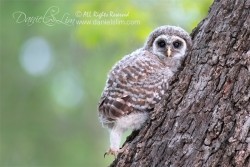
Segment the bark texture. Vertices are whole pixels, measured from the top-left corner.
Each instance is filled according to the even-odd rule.
[[[250,57],[250,0],[215,0],[207,16],[192,33],[193,41],[193,48],[187,57],[184,63],[183,68],[179,73],[172,81],[165,99],[155,109],[152,113],[151,117],[146,126],[139,131],[132,133],[123,146],[127,149],[110,165],[114,167],[198,167],[202,166],[207,167],[250,167]]]

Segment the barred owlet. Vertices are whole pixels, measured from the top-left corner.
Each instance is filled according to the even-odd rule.
[[[148,118],[148,113],[153,110],[155,105],[161,100],[168,86],[168,81],[175,73],[181,64],[181,60],[185,57],[186,51],[191,48],[192,42],[188,33],[180,27],[172,26],[162,26],[155,29],[149,36],[144,46],[128,55],[127,55],[115,65],[110,72],[103,92],[99,104],[99,118],[102,124],[110,129],[110,148],[105,154],[111,154],[116,156],[121,151],[119,148],[120,143],[123,132],[129,129],[135,130],[140,129]]]

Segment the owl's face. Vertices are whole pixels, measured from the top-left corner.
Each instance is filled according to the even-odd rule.
[[[171,35],[173,36],[165,35],[165,34],[157,37],[154,41],[152,46],[152,50],[153,54],[157,56],[161,59],[172,59],[172,58],[176,59],[180,59],[183,57],[184,57],[187,47],[185,40],[177,36]]]

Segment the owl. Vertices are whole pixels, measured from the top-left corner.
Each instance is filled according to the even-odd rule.
[[[168,83],[170,79],[177,71],[180,66],[182,61],[186,54],[187,50],[191,48],[192,41],[188,33],[180,27],[166,25],[157,28],[150,34],[143,47],[125,56],[117,63],[114,66],[108,75],[106,85],[100,99],[99,106],[99,118],[102,125],[110,130],[110,149],[103,155],[114,155],[115,157],[124,150],[119,147],[122,135],[127,129],[136,130],[141,128],[145,123],[149,116],[149,112],[153,111],[154,107],[162,98],[168,87]]]

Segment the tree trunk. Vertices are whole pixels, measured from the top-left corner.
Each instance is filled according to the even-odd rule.
[[[210,167],[250,167],[250,57],[250,0],[215,0],[207,17],[198,26],[192,33],[193,41],[193,48],[187,57],[184,63],[183,68],[172,80],[167,94],[164,100],[155,109],[151,114],[151,118],[145,127],[129,136],[124,145],[126,149],[111,165],[113,167],[163,167],[167,166],[176,167],[197,167],[201,166]]]

